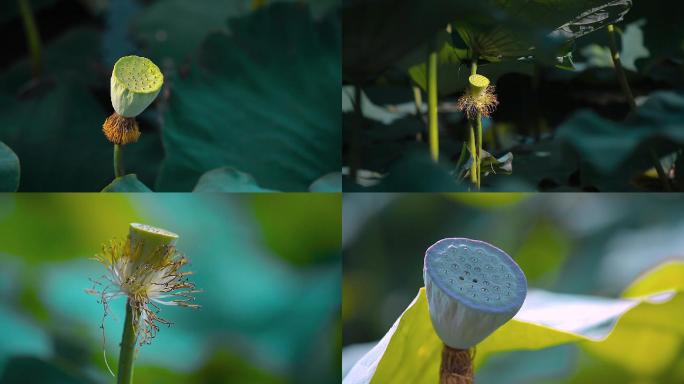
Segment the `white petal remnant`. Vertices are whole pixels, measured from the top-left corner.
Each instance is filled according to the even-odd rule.
[[[457,349],[470,349],[515,315],[523,304],[527,290],[526,278],[516,263],[503,251],[485,242],[461,238],[448,238],[439,241],[426,250],[424,265],[424,278],[431,319],[436,332],[447,346]]]
[[[106,267],[109,273],[95,283],[98,288],[88,291],[100,296],[107,313],[109,300],[122,296],[127,296],[133,309],[133,322],[140,345],[150,343],[160,328],[158,324],[170,325],[171,323],[158,315],[160,310],[157,304],[199,308],[198,304],[193,304],[194,294],[199,292],[187,278],[192,272],[180,272],[181,267],[188,262],[187,258],[177,251],[175,245],[178,235],[162,229],[142,224],[131,223],[129,235],[126,239],[115,239],[104,244],[101,252],[95,258]]]

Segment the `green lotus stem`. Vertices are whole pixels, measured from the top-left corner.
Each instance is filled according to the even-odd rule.
[[[480,189],[481,181],[481,164],[482,142],[482,127],[481,114],[478,113],[477,118],[476,116],[477,136],[477,188]]]
[[[362,87],[358,84],[354,84],[354,91],[354,123],[352,127],[352,131],[350,145],[349,165],[350,171],[350,176],[354,183],[358,182],[357,177],[358,171],[361,167],[362,162],[361,147],[361,137],[364,124],[364,120],[362,104]]]
[[[268,4],[268,1],[266,0],[252,0],[252,10],[254,11],[264,7]]]
[[[431,51],[428,57],[427,74],[428,80],[427,84],[428,100],[429,144],[432,159],[436,162],[438,162],[439,154],[439,148],[438,115],[437,104],[438,100],[437,95],[437,51]]]
[[[422,94],[419,86],[413,86],[414,103],[416,110],[416,116],[420,116],[422,109],[423,102],[422,98]]]
[[[128,384],[132,383],[133,371],[133,365],[136,341],[135,326],[133,323],[133,309],[130,304],[130,298],[126,305],[126,313],[120,351],[119,360],[117,380],[117,384]]]
[[[414,104],[416,109],[415,116],[421,123],[424,123],[422,116],[422,104],[423,106],[422,92],[419,86],[413,85]],[[420,142],[423,141],[423,134],[419,131],[416,135],[416,140]]]
[[[472,122],[469,121],[468,125],[469,127],[469,134],[468,145],[471,155],[472,161],[470,167],[470,178],[472,183],[477,185],[477,170],[475,152],[476,154],[476,143],[474,129]]]
[[[609,45],[612,59],[617,77],[623,92],[627,99],[632,113],[636,111],[636,103],[621,62],[619,52],[617,47],[617,43],[615,27],[612,23],[607,26],[609,38]],[[653,148],[649,148],[649,153],[652,159],[656,171],[663,187],[667,191],[672,191],[672,188],[658,156]]]
[[[113,162],[115,178],[121,177],[125,175],[124,167],[123,165],[122,146],[118,144],[114,144],[113,155]]]
[[[475,177],[471,179],[476,185],[479,190],[481,180],[480,182],[481,177],[480,170],[481,155],[482,143],[482,133],[481,114],[478,113],[476,119],[475,123],[477,128],[477,144],[473,143],[472,147],[474,151],[472,152],[473,164],[471,167],[471,174],[474,173]],[[471,63],[471,76],[477,74],[477,60],[473,59]],[[471,137],[474,136],[472,124],[471,125]]]
[[[459,157],[456,164],[456,169],[459,170],[460,170],[461,166],[465,160],[465,158],[467,151],[467,145],[464,141],[460,152]]]
[[[625,95],[632,111],[636,110],[636,103],[627,79],[626,75],[622,66],[615,36],[616,34],[615,28],[613,24],[609,24],[607,27],[609,38],[609,43],[611,52],[611,56],[618,79],[623,92]]]
[[[18,0],[18,4],[24,27],[26,34],[26,38],[31,57],[32,70],[34,77],[39,77],[42,71],[41,58],[41,43],[40,34],[36,24],[35,20],[29,0]]]

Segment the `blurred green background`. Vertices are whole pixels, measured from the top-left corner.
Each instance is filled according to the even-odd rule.
[[[122,56],[134,54],[150,58],[160,67],[166,79],[158,99],[137,118],[142,133],[139,141],[124,148],[125,171],[136,174],[141,182],[154,191],[191,192],[204,172],[227,167],[251,175],[261,188],[291,191],[306,191],[312,182],[329,173],[339,172],[341,139],[339,107],[341,26],[337,12],[340,0],[9,0],[0,2],[0,34],[6,36],[0,61],[0,139],[17,155],[20,164],[6,170],[17,159],[0,146],[0,177],[0,191],[38,191],[90,192],[99,191],[113,180],[112,146],[101,132],[103,122],[113,111],[110,100],[110,77],[114,62]],[[26,26],[33,24],[39,40],[37,54],[32,56]],[[213,189],[241,189],[229,182],[218,183]],[[20,12],[22,3],[27,5],[28,12]],[[33,16],[34,23],[27,23],[27,14]],[[22,173],[17,186],[19,167]]]
[[[526,273],[530,287],[565,293],[615,297],[643,272],[669,259],[684,260],[684,201],[677,195],[609,194],[600,196],[588,194],[471,194],[346,194],[343,203],[343,302],[342,306],[343,338],[344,352],[343,372],[350,368],[349,362],[358,357],[383,336],[416,295],[419,287],[423,286],[422,269],[425,250],[436,241],[446,237],[468,237],[488,241],[509,253]],[[684,348],[678,336],[676,353],[671,361],[663,361],[646,376],[640,376],[598,355],[590,355],[576,345],[563,345],[539,351],[521,351],[493,356],[476,375],[481,383],[582,383],[588,380],[615,383],[670,383],[675,378],[684,377]],[[633,328],[634,336],[643,335],[649,329]]]
[[[142,222],[174,231],[180,235],[178,247],[191,261],[192,279],[204,292],[196,296],[201,310],[172,307],[162,308],[163,316],[175,324],[170,328],[162,327],[152,344],[141,348],[135,365],[135,381],[141,383],[315,383],[338,382],[340,367],[340,275],[341,196],[334,194],[234,194],[106,194],[0,194],[0,383],[112,383],[104,364],[101,326],[103,309],[95,297],[83,292],[91,286],[90,278],[96,279],[105,273],[104,267],[91,258],[109,238],[126,236],[129,222]],[[116,369],[125,302],[121,297],[110,304],[113,313],[104,321],[108,363]]]

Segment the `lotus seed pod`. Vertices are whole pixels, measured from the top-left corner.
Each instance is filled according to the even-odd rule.
[[[134,255],[136,264],[147,264],[156,265],[164,261],[158,259],[167,255],[165,250],[170,247],[174,247],[179,236],[172,232],[159,228],[144,224],[134,223],[130,223],[129,234],[130,245],[132,250],[131,254]]]
[[[134,117],[140,114],[152,103],[159,93],[164,80],[163,75],[158,67],[149,59],[142,57],[132,55],[120,58],[115,64],[112,73],[110,83],[110,94],[112,105],[116,112],[120,115],[126,117]]]
[[[517,264],[503,251],[485,242],[462,238],[448,238],[439,241],[427,249],[424,261],[424,279],[431,321],[437,334],[447,346],[457,349],[469,349],[484,339],[515,315],[523,304],[527,291],[527,282],[524,274]]]
[[[488,78],[482,75],[475,74],[468,77],[470,93],[474,98],[476,98],[482,95],[490,84],[490,82]]]

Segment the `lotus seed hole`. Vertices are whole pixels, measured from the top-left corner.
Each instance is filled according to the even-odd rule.
[[[478,280],[476,279],[471,280],[475,283],[478,283]]]
[[[460,281],[461,280],[464,280],[464,277],[463,276],[459,276]]]

